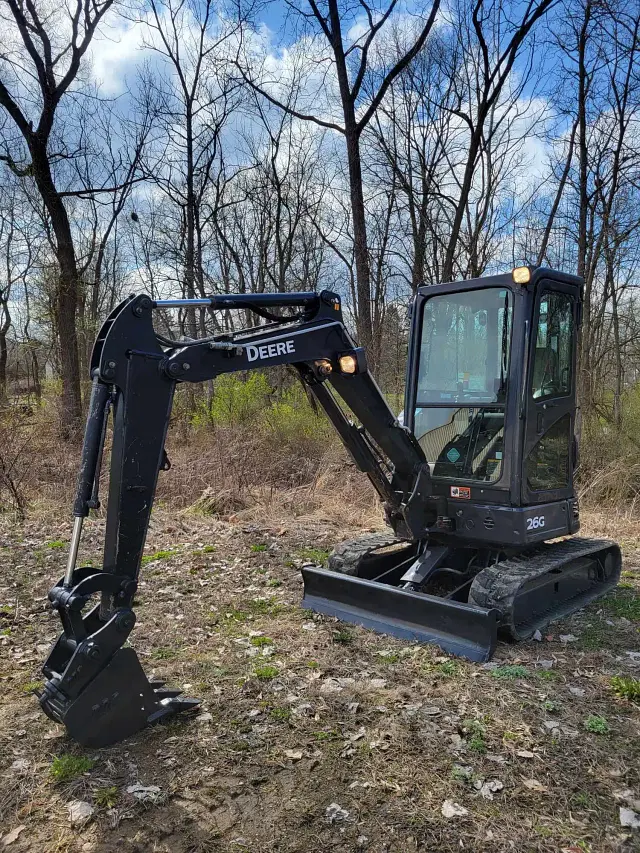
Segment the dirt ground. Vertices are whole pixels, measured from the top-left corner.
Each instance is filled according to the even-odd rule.
[[[583,532],[618,538],[625,552],[624,584],[617,592],[569,620],[550,626],[542,642],[500,646],[491,665],[478,665],[451,658],[432,647],[404,643],[301,610],[300,564],[323,559],[334,543],[362,531],[314,517],[215,520],[158,509],[149,534],[132,642],[146,670],[204,701],[198,712],[147,730],[117,747],[83,751],[41,713],[32,692],[41,681],[40,667],[60,626],[45,604],[48,587],[63,574],[70,524],[51,514],[0,529],[0,844],[7,853],[82,851],[99,853],[240,851],[404,853],[408,851],[640,851],[640,830],[621,826],[620,808],[640,814],[640,707],[614,693],[612,676],[640,677],[640,525],[591,514]],[[99,565],[102,523],[88,522],[81,563]],[[68,806],[73,801],[87,802],[93,811],[85,823],[71,826]]]

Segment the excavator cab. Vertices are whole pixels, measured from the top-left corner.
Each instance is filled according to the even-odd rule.
[[[420,289],[414,301],[406,388],[405,421],[423,449],[430,466],[434,495],[442,495],[449,503],[455,537],[514,546],[578,532],[578,505],[574,497],[576,382],[576,355],[581,303],[581,279],[550,270],[521,268],[513,273]]]

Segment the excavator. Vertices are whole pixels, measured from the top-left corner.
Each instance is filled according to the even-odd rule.
[[[546,268],[519,267],[507,273],[419,288],[412,302],[404,410],[400,418],[390,408],[369,371],[365,350],[356,344],[344,324],[340,295],[330,292],[220,294],[201,299],[155,300],[143,293],[126,298],[109,314],[96,339],[90,364],[92,388],[73,515],[74,523],[65,575],[48,593],[64,629],[43,666],[46,681],[38,699],[44,711],[82,745],[97,747],[113,744],[172,714],[197,707],[198,701],[147,677],[129,640],[136,618],[133,607],[158,475],[170,467],[165,445],[176,384],[208,381],[226,373],[289,364],[329,419],[357,467],[366,474],[381,498],[389,533],[369,535],[336,546],[327,567],[303,566],[303,608],[411,641],[434,643],[449,653],[475,661],[490,660],[499,636],[518,641],[603,595],[617,584],[621,570],[621,549],[612,541],[576,537],[580,523],[573,478],[579,456],[576,439],[576,355],[583,300],[582,279]],[[259,318],[251,328],[195,339],[170,339],[154,329],[154,313],[192,306]],[[103,567],[76,566],[84,519],[100,505],[98,489],[109,420],[112,433]]]

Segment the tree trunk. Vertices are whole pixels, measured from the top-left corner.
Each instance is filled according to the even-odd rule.
[[[342,38],[340,14],[337,0],[329,0],[328,4],[332,46],[336,63],[336,69],[344,120],[344,131],[347,153],[354,247],[354,257],[356,272],[356,321],[359,344],[370,351],[370,361],[373,357],[373,331],[371,301],[370,265],[368,247],[358,127],[355,112],[355,105],[350,86],[345,53]],[[375,364],[370,364],[371,368],[375,370]]]
[[[54,306],[62,384],[61,426],[65,437],[70,438],[78,434],[81,427],[81,397],[77,329],[77,313],[79,280],[71,230],[66,208],[55,187],[50,170],[45,144],[35,136],[30,140],[30,150],[36,184],[44,202],[56,240],[56,255],[59,267],[59,279],[57,284]]]
[[[29,354],[33,379],[33,386],[37,404],[40,405],[42,396],[42,388],[40,378],[40,368],[37,350],[37,344],[34,342],[29,342]]]
[[[357,318],[357,328],[360,345],[373,351],[373,330],[371,312],[370,268],[363,189],[359,139],[355,126],[346,127],[346,138],[354,246],[354,258],[356,270]]]
[[[460,193],[444,258],[442,273],[442,282],[451,282],[454,277],[454,265],[457,245],[464,215],[473,183],[476,162],[481,140],[481,136],[484,125],[485,114],[481,113],[478,117],[476,127],[470,138],[469,149]]]
[[[193,149],[193,119],[191,105],[187,103],[186,114],[186,168],[187,172],[186,179],[187,188],[186,209],[186,243],[184,276],[185,298],[190,299],[195,299],[195,205]],[[196,309],[192,306],[186,309],[186,321],[187,332],[190,337],[195,338],[197,334]]]
[[[7,363],[8,359],[7,334],[10,323],[7,318],[0,327],[0,405],[3,405],[7,399]]]
[[[577,275],[585,277],[586,269],[587,239],[588,175],[587,127],[586,104],[588,85],[586,65],[586,50],[592,6],[590,1],[585,5],[584,18],[578,44],[578,140],[579,170],[579,213],[577,259]],[[578,401],[579,407],[576,430],[579,437],[581,431],[583,414],[591,409],[590,378],[591,374],[589,336],[591,325],[591,286],[586,286],[585,291],[583,313],[583,318],[578,345],[579,380],[578,385]]]

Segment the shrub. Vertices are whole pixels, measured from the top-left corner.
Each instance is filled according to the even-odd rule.
[[[239,374],[225,374],[217,378],[214,385],[214,395],[210,406],[205,402],[201,402],[192,420],[194,426],[199,427],[210,425],[233,426],[255,422],[260,416],[261,412],[269,405],[271,390],[265,375],[259,372],[252,372],[244,378]]]

